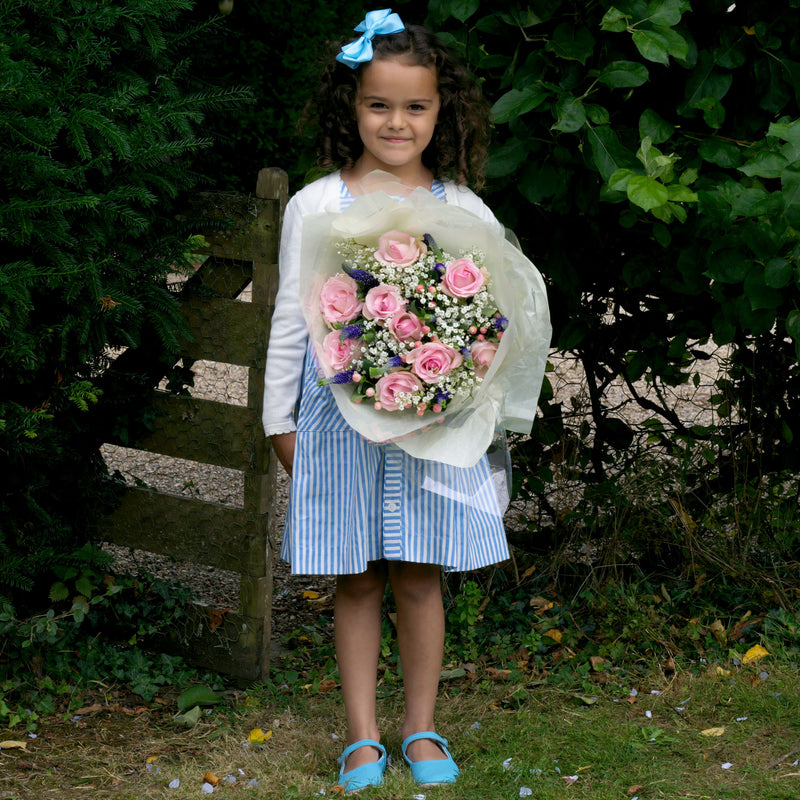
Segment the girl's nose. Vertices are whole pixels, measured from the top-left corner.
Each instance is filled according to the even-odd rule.
[[[389,123],[391,128],[395,130],[399,130],[405,127],[405,117],[402,109],[396,109],[391,113]]]

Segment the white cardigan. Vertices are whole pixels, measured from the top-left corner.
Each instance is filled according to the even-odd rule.
[[[283,223],[279,256],[280,280],[271,326],[266,366],[264,405],[262,419],[265,432],[268,436],[296,431],[295,409],[300,393],[304,360],[307,347],[308,334],[301,306],[301,288],[299,284],[302,225],[304,215],[328,211],[338,211],[340,202],[340,175],[338,171],[309,184],[293,196],[287,205]],[[445,180],[446,202],[465,208],[481,219],[496,225],[502,234],[504,229],[490,210],[469,188]]]

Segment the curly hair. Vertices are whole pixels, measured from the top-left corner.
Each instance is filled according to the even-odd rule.
[[[423,26],[408,25],[401,33],[375,36],[372,41],[374,59],[405,58],[409,64],[434,68],[437,76],[440,108],[432,140],[421,156],[424,164],[440,179],[451,178],[460,184],[472,183],[478,189],[484,184],[484,167],[487,158],[490,123],[489,105],[483,96],[476,80],[456,54],[441,42],[433,33]],[[304,118],[315,117],[318,121],[319,129],[317,141],[320,165],[325,168],[351,168],[364,151],[356,123],[355,104],[362,71],[369,61],[355,69],[333,60],[325,68],[319,88],[306,110]]]

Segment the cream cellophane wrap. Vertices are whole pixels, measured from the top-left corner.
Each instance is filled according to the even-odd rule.
[[[467,401],[451,402],[440,414],[377,411],[370,404],[351,401],[352,385],[329,385],[340,411],[349,425],[364,437],[376,443],[393,442],[412,456],[462,467],[474,466],[489,446],[497,426],[520,433],[531,433],[549,348],[551,329],[544,281],[536,267],[492,226],[463,208],[444,203],[420,187],[399,201],[382,191],[361,195],[343,212],[325,212],[304,217],[301,253],[301,286],[309,288],[301,302],[319,364],[326,378],[334,374],[322,358],[321,343],[330,330],[319,311],[320,290],[327,279],[342,270],[342,257],[337,253],[335,244],[348,238],[377,249],[379,235],[394,229],[418,236],[431,233],[439,247],[456,259],[468,248],[477,247],[486,253],[485,265],[490,275],[489,287],[500,313],[510,321],[486,376]]]

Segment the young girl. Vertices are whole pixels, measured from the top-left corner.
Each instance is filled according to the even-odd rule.
[[[382,782],[387,759],[376,721],[376,677],[381,635],[381,606],[387,579],[396,599],[398,647],[402,666],[406,707],[401,729],[402,753],[418,783],[425,785],[454,782],[459,773],[444,739],[435,732],[434,711],[443,656],[444,618],[439,569],[472,570],[509,557],[500,510],[489,514],[466,503],[490,477],[486,457],[471,469],[412,458],[395,445],[376,445],[363,438],[345,423],[327,386],[318,387],[318,374],[301,309],[300,246],[304,214],[344,209],[361,190],[365,177],[379,169],[411,189],[422,186],[444,202],[456,204],[503,230],[488,208],[465,185],[470,179],[480,186],[490,121],[488,107],[471,75],[444,45],[424,27],[407,25],[388,9],[369,13],[356,30],[364,35],[344,47],[326,70],[314,106],[320,118],[321,164],[339,170],[305,187],[291,199],[286,209],[280,256],[280,282],[268,351],[264,424],[278,458],[294,481],[281,555],[291,563],[294,574],[336,574],[335,643],[348,729],[347,745],[340,759],[340,782],[348,792]],[[459,491],[435,493],[422,488],[433,480]]]

